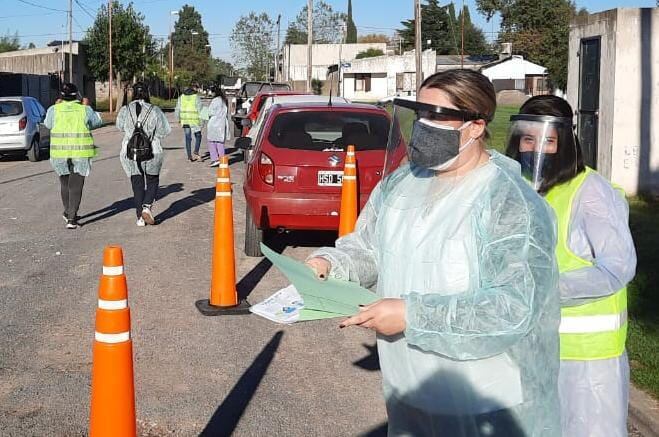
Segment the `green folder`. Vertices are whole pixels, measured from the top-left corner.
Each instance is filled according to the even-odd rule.
[[[353,282],[345,281],[329,278],[325,281],[318,280],[312,270],[304,264],[286,256],[276,253],[262,243],[261,248],[263,253],[287,278],[296,288],[304,300],[304,307],[300,315],[300,321],[315,320],[336,317],[348,317],[358,313],[360,305],[367,305],[379,300],[377,295]]]

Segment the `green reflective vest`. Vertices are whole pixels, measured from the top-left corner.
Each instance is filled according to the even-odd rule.
[[[87,125],[87,107],[76,101],[72,102],[63,102],[59,103],[54,106],[54,124],[50,134],[50,158],[90,158],[96,156],[96,150],[91,132]]]
[[[201,122],[199,113],[197,109],[197,95],[185,95],[185,94],[181,96],[181,102],[179,116],[181,125],[199,126]]]
[[[627,325],[627,289],[623,288],[612,295],[585,304],[561,308],[560,341],[560,359],[565,360],[597,360],[621,356],[625,348]],[[573,202],[583,182],[594,170],[588,168],[568,182],[552,188],[545,197],[556,213],[558,225],[556,254],[560,274],[582,268],[592,266],[592,263],[574,254],[568,246],[570,222],[572,214]]]

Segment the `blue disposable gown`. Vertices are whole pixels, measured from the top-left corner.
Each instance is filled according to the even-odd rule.
[[[358,220],[355,232],[338,240],[335,248],[323,248],[311,256],[323,256],[331,261],[331,276],[357,282],[369,288],[377,283],[378,295],[388,298],[403,298],[406,303],[406,329],[403,335],[392,337],[378,336],[378,347],[391,435],[432,436],[560,436],[560,424],[557,382],[559,364],[558,327],[560,318],[557,268],[555,258],[555,219],[550,207],[521,178],[518,164],[494,151],[489,162],[458,179],[442,180],[433,171],[407,166],[402,167],[377,186]]]

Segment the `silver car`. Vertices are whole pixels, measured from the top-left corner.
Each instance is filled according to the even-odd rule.
[[[24,96],[17,97],[0,97],[0,154],[26,154],[31,162],[39,161],[42,156],[42,151],[49,148],[50,142],[50,132],[43,124],[47,112],[35,98]]]

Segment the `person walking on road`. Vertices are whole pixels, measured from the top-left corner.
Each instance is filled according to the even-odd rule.
[[[558,271],[555,256],[555,224],[551,209],[521,176],[518,163],[485,147],[489,136],[487,125],[495,117],[496,93],[488,78],[473,70],[450,70],[429,76],[422,84],[416,101],[395,99],[387,154],[397,158],[407,151],[408,160],[394,159],[387,162],[383,178],[373,191],[356,224],[355,231],[337,240],[334,248],[319,249],[306,261],[320,279],[329,277],[356,282],[367,288],[376,285],[380,301],[362,308],[358,314],[342,322],[341,327],[356,325],[376,330],[388,419],[388,436],[492,437],[553,437],[561,435],[557,383],[559,362],[558,355],[559,296],[557,291]]]
[[[625,349],[627,325],[627,284],[635,277],[636,253],[628,222],[629,210],[624,193],[592,169],[585,166],[581,149],[573,129],[573,110],[567,101],[555,96],[538,96],[530,99],[522,106],[518,115],[512,115],[507,154],[520,162],[523,173],[553,208],[557,216],[558,234],[556,253],[560,275],[559,286],[561,303],[559,391],[563,436],[595,437],[599,436],[620,437],[627,435],[628,394],[630,377],[628,359]]]
[[[188,160],[192,162],[200,160],[199,152],[202,139],[202,135],[201,131],[202,125],[201,115],[202,111],[202,103],[194,85],[190,85],[178,99],[175,111],[175,116],[179,121],[184,130],[186,151]],[[195,144],[194,151],[191,150],[192,134],[195,138]]]
[[[124,133],[120,155],[120,162],[126,174],[130,179],[133,193],[137,217],[137,226],[153,225],[156,223],[152,210],[153,204],[156,199],[159,182],[159,176],[163,161],[163,149],[160,141],[172,131],[166,117],[160,108],[150,103],[150,97],[147,86],[142,83],[138,83],[133,86],[132,102],[128,105],[121,108],[116,121],[116,127]],[[134,146],[141,135],[142,148]]]
[[[92,158],[97,154],[91,130],[102,125],[101,117],[89,106],[87,99],[79,100],[77,87],[71,83],[66,83],[62,86],[61,97],[57,103],[48,109],[44,124],[50,131],[50,162],[60,181],[61,196],[64,209],[63,215],[67,229],[78,229],[78,211],[80,206],[85,178],[90,175]]]
[[[227,98],[219,86],[215,90],[215,96],[210,105],[208,110],[209,120],[207,127],[207,143],[211,161],[210,166],[216,168],[219,164],[219,160],[225,153],[225,144],[230,138],[230,131],[228,117],[228,111]]]

